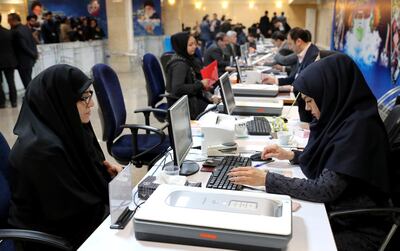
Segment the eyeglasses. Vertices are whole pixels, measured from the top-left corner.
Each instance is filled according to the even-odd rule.
[[[86,103],[86,105],[90,105],[89,104],[93,96],[93,91],[91,90],[87,91],[86,90],[82,96],[81,96],[79,100]]]

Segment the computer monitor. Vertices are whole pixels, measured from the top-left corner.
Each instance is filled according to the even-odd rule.
[[[235,103],[234,96],[232,88],[230,81],[228,72],[226,72],[220,77],[219,82],[221,90],[221,95],[224,106],[224,113],[231,115],[236,106]]]
[[[237,83],[239,83],[243,82],[243,77],[240,65],[238,61],[238,58],[235,58],[236,67],[237,73]]]
[[[247,66],[248,58],[248,46],[245,44],[241,45],[240,46],[241,59],[245,61],[245,62]]]
[[[170,140],[173,151],[173,162],[168,163],[165,165],[172,165],[180,167],[180,175],[190,175],[196,173],[199,169],[198,163],[191,161],[184,160],[190,150],[193,143],[192,139],[192,135],[190,121],[190,114],[187,94],[175,102],[173,106],[168,109],[169,127],[168,126]]]

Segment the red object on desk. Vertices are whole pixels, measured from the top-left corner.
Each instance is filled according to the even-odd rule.
[[[209,85],[211,86],[217,82],[218,80],[218,65],[216,60],[213,61],[213,62],[206,66],[200,71],[203,79],[209,79],[210,81]]]

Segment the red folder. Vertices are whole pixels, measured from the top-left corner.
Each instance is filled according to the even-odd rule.
[[[215,59],[214,61],[205,67],[200,71],[203,79],[209,79],[210,81],[210,86],[217,82],[218,80],[218,71],[217,62]]]

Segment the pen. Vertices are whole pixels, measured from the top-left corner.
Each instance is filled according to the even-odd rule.
[[[255,165],[252,167],[257,167],[255,168],[260,167],[265,165],[268,163],[260,163]]]
[[[219,114],[216,119],[216,124],[220,123],[219,122]]]

